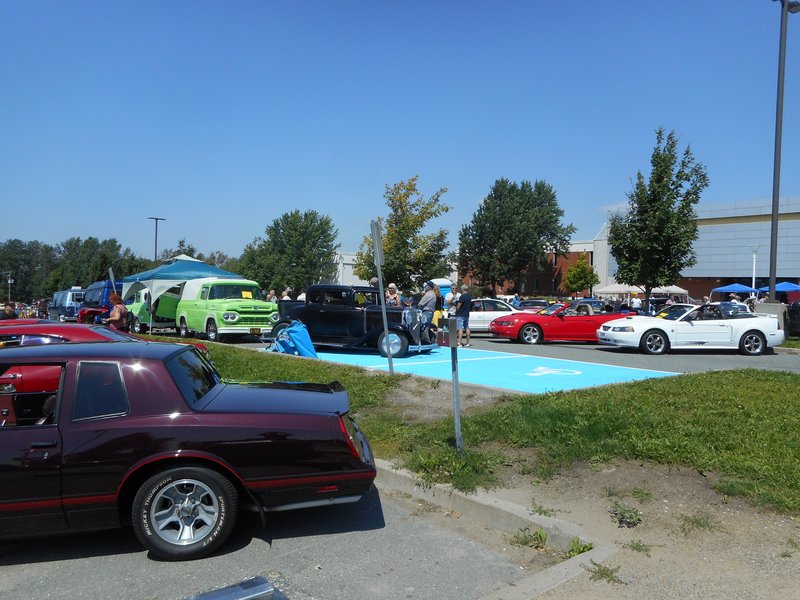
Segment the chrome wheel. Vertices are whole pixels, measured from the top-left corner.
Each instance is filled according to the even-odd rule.
[[[531,324],[526,324],[520,330],[519,335],[519,339],[522,343],[529,344],[539,344],[542,340],[542,334],[541,330],[537,325]]]
[[[662,331],[656,330],[650,330],[645,333],[642,338],[640,344],[640,348],[646,353],[652,355],[657,355],[664,354],[667,350],[669,345],[666,336]]]
[[[764,337],[760,332],[754,331],[748,331],[741,338],[739,347],[742,353],[751,356],[757,356],[763,354],[766,349],[766,341]]]
[[[381,334],[378,340],[378,347],[379,351],[383,356],[387,356],[391,354],[392,357],[397,357],[405,355],[408,349],[408,340],[403,336],[395,332],[389,332],[388,336],[384,333]]]
[[[171,544],[186,545],[197,542],[207,537],[213,530],[219,518],[220,512],[219,504],[212,490],[201,481],[190,479],[182,479],[172,483],[157,494],[150,508],[151,521],[155,527],[155,533],[163,540]]]

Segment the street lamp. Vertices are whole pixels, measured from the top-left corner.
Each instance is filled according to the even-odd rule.
[[[782,130],[785,59],[787,24],[788,12],[795,13],[800,12],[800,0],[772,0],[781,2],[781,15],[778,76],[777,92],[775,146],[774,157],[770,249],[769,278],[769,287],[770,301],[776,301],[775,287],[776,283],[777,259],[777,246],[779,211],[779,200]]]
[[[7,272],[8,294],[8,301],[10,304],[11,300],[11,287],[14,282],[11,271],[10,271],[8,272]]]
[[[755,245],[751,244],[750,247],[752,251],[753,255],[752,270],[752,278],[751,287],[755,289],[756,273],[756,263],[757,253],[761,246],[759,245]]]
[[[166,220],[165,218],[155,217],[148,217],[149,220],[154,220],[155,228],[154,256],[154,263],[157,263],[157,251],[158,243],[157,245],[158,227],[158,222]]]

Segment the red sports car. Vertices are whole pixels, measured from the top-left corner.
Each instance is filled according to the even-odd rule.
[[[283,382],[242,384],[224,381],[214,367],[191,346],[181,344],[124,342],[120,343],[66,344],[6,348],[0,352],[0,409],[5,415],[0,424],[0,540],[111,528],[131,523],[140,542],[155,556],[167,560],[191,559],[211,554],[225,542],[235,526],[238,511],[245,508],[266,512],[356,502],[370,487],[377,473],[368,441],[349,414],[349,396],[339,383],[322,384]],[[46,370],[38,385],[30,386],[22,374]]]
[[[537,344],[547,341],[573,341],[596,342],[596,331],[604,322],[620,318],[621,313],[594,313],[592,307],[585,305],[579,306],[577,311],[566,304],[555,304],[538,313],[526,312],[519,312],[496,318],[490,324],[490,331],[494,337],[506,338],[528,344]]]

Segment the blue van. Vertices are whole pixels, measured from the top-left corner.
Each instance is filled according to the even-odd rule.
[[[52,301],[49,307],[49,318],[61,322],[74,321],[78,321],[78,314],[84,299],[84,290],[79,286],[74,286],[68,290],[57,291],[53,295]]]
[[[121,296],[123,283],[121,279],[117,279],[113,283],[109,280],[99,281],[93,283],[84,291],[81,315],[82,322],[100,322],[109,316],[112,307],[109,297],[112,292],[116,291],[117,294]]]

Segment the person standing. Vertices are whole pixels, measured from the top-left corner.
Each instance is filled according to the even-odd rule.
[[[456,314],[458,333],[458,345],[465,347],[471,347],[470,339],[469,318],[471,307],[472,298],[468,291],[468,286],[463,283],[461,293],[456,303]]]
[[[421,321],[422,325],[429,324],[431,323],[436,305],[437,298],[434,289],[434,284],[431,280],[425,283],[425,291],[419,302],[417,307],[421,312]]]
[[[387,289],[386,294],[386,307],[401,307],[401,298],[398,292],[397,287],[395,283],[390,283]]]
[[[119,295],[115,293],[111,293],[109,296],[109,300],[112,305],[112,309],[108,318],[102,320],[113,329],[127,332],[129,330],[128,317],[128,310]]]

